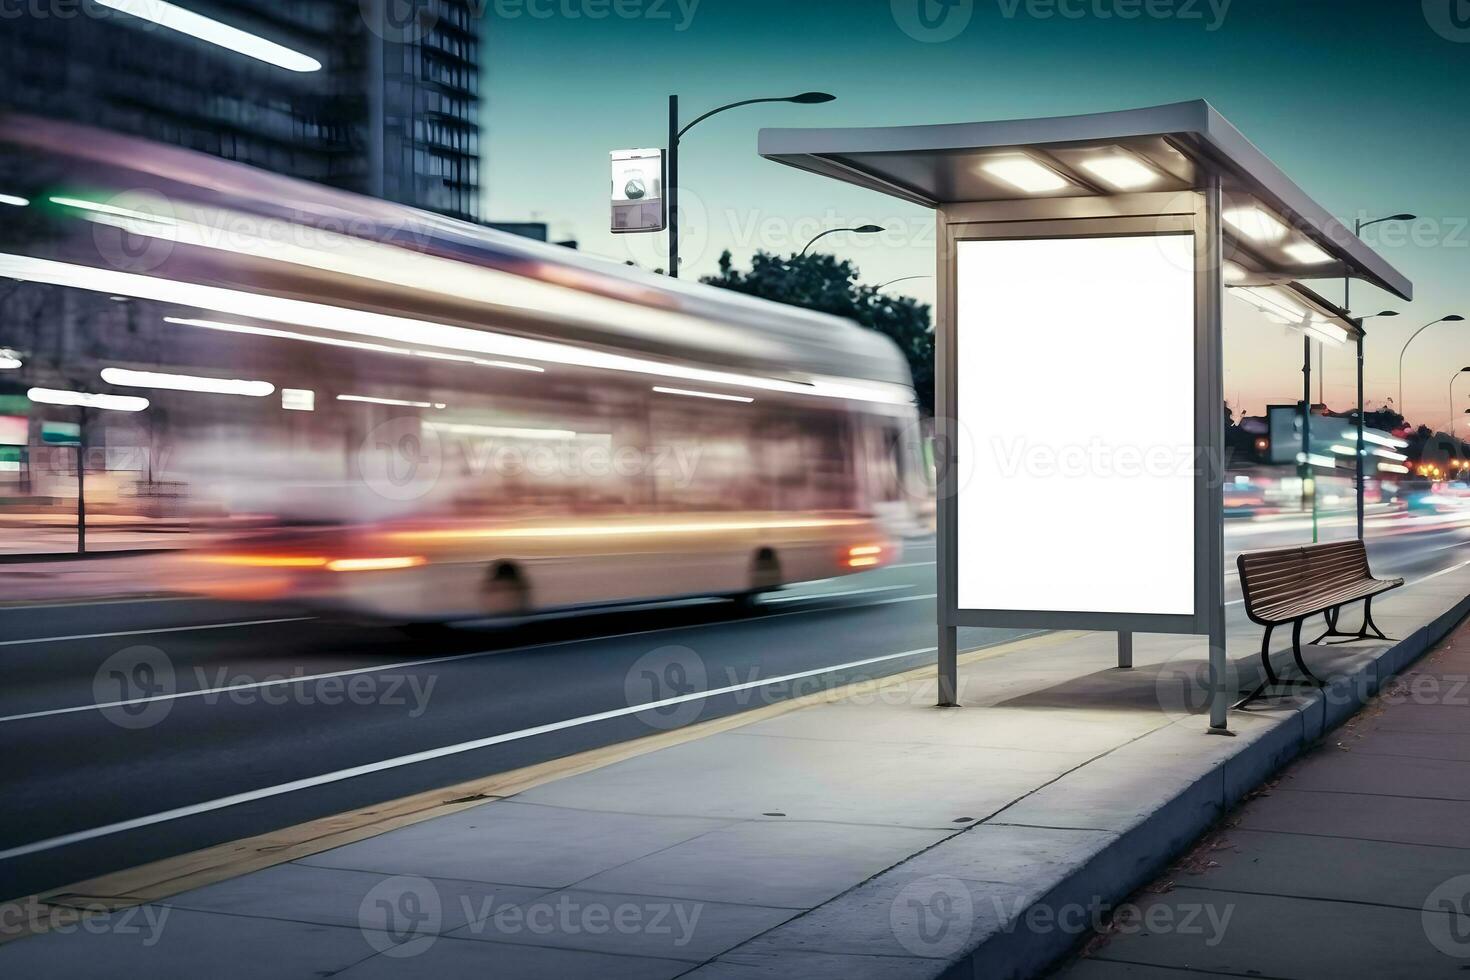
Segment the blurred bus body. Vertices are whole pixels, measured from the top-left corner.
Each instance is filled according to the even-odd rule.
[[[222,595],[274,598],[395,620],[428,621],[698,595],[750,597],[792,582],[867,570],[893,561],[902,536],[932,527],[932,490],[906,363],[890,341],[846,321],[664,277],[464,223],[147,142],[32,119],[0,117],[0,194],[26,204],[6,206],[0,274],[19,281],[0,300],[0,345],[18,365],[0,372],[0,396],[22,404],[29,462],[45,456],[43,430],[82,428],[91,490],[186,517],[205,542],[177,562],[178,587]]]

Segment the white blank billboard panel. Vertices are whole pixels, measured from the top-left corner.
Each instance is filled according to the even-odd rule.
[[[1195,594],[1194,359],[1195,288],[1193,235],[966,241],[957,243],[956,298],[957,412],[958,416],[957,581],[958,609],[1193,615]]]

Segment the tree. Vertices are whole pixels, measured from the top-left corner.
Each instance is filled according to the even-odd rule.
[[[703,283],[791,305],[848,318],[895,341],[909,363],[921,412],[933,414],[934,380],[934,342],[930,306],[909,298],[882,293],[870,286],[855,283],[860,272],[851,262],[820,253],[782,257],[760,250],[753,256],[749,272],[734,269],[731,254],[727,249],[719,259],[719,274],[703,277]]]

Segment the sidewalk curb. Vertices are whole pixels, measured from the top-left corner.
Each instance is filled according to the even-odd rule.
[[[1090,907],[1099,900],[1111,908],[1157,877],[1201,835],[1259,785],[1355,713],[1379,690],[1384,681],[1418,660],[1470,614],[1469,595],[1445,613],[1367,661],[1350,677],[1352,696],[1331,702],[1318,690],[1300,700],[1292,715],[1244,744],[1234,754],[1091,855],[1081,866],[1068,871],[1051,889],[1027,906],[1055,909],[1073,906]],[[1015,926],[991,932],[936,974],[946,980],[980,977],[993,980],[1034,977],[1064,957],[1091,934],[1080,936],[1058,929],[1038,931]],[[993,825],[1005,823],[1001,813]]]
[[[179,547],[156,547],[151,548],[111,549],[89,551],[81,554],[74,551],[62,552],[40,552],[0,554],[0,566],[53,563],[63,563],[120,558],[139,557],[157,554],[173,554],[186,549]]]

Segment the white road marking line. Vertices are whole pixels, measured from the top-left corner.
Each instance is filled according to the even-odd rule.
[[[33,842],[0,852],[0,860],[8,860],[175,820],[375,773],[442,758],[510,742],[665,707],[760,687],[785,683],[817,675],[936,652],[936,647],[931,646],[718,688],[586,715],[391,758],[236,794]]]
[[[728,624],[732,621],[723,620],[707,623],[684,624],[618,634],[609,634],[427,658],[310,674],[294,675],[232,685],[101,703],[93,703],[41,710],[0,717],[0,724],[110,708],[125,707],[153,702],[223,694],[237,691],[295,684],[375,672],[387,673],[397,670],[503,654],[625,638],[667,631],[701,629]],[[857,608],[936,598],[935,593],[879,600],[842,608]],[[835,610],[823,608],[776,613],[761,618],[765,620]]]
[[[104,638],[231,628],[304,621],[317,618],[310,616],[265,619],[187,626],[167,627],[73,635],[29,638],[0,641],[0,646],[5,646]]]
[[[1457,570],[1466,566],[1470,565],[1470,561],[1465,561],[1430,574],[1410,582],[1406,582],[1404,587],[1411,587]]]
[[[912,585],[891,585],[850,590],[821,593],[789,594],[783,594],[767,597],[760,600],[763,604],[826,599],[841,597],[876,593],[911,589],[917,587]]]

